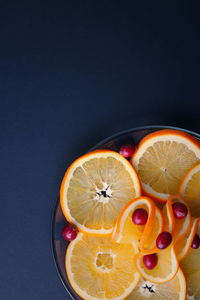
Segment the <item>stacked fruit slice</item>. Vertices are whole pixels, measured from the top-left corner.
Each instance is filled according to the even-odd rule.
[[[124,145],[119,153],[109,150],[100,150],[89,153],[76,160],[68,169],[63,180],[60,193],[61,205],[64,214],[70,223],[63,231],[63,236],[67,239],[72,241],[67,249],[66,258],[66,270],[70,283],[79,296],[85,299],[146,299],[186,299],[186,293],[194,299],[200,299],[200,294],[198,284],[200,277],[200,254],[199,249],[200,217],[200,188],[199,184],[200,174],[200,143],[190,135],[176,130],[162,130],[146,136],[137,147],[137,151],[133,154],[135,147],[128,145]],[[132,156],[130,162],[125,157]]]

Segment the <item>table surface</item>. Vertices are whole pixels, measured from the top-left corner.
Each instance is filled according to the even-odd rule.
[[[177,126],[200,132],[199,116],[200,102],[200,41],[199,36],[200,24],[199,11],[195,2],[180,5],[177,1],[168,2],[134,1],[60,1],[49,3],[35,0],[20,2],[2,1],[0,5],[0,34],[1,38],[0,55],[0,132],[1,144],[0,148],[1,172],[0,184],[1,206],[0,214],[1,238],[0,299],[5,300],[17,299],[24,300],[60,300],[69,299],[56,271],[51,250],[51,220],[61,181],[67,167],[78,156],[84,153],[102,139],[118,131],[141,125],[158,124]]]

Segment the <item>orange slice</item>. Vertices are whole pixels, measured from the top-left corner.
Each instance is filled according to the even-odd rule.
[[[144,256],[142,252],[138,253],[135,257],[135,263],[138,270],[145,279],[151,282],[156,283],[163,283],[173,279],[177,272],[179,267],[178,261],[174,248],[174,241],[172,238],[172,242],[166,249],[162,250],[157,249],[155,246],[154,251],[148,254],[155,253],[157,254],[158,260],[157,264],[152,270],[148,270],[145,266],[143,262],[143,258]],[[167,204],[168,204],[166,211],[166,216],[164,217],[167,225],[164,230],[167,231],[167,228],[170,233],[171,233],[175,230],[173,227],[173,221],[172,223],[173,216],[171,215],[170,206],[171,200],[170,198]],[[153,241],[156,241],[157,236],[155,236]],[[169,214],[168,212],[167,214],[168,210],[169,208]],[[172,233],[172,237],[173,239],[173,235]]]
[[[151,199],[147,197],[139,197],[128,203],[121,213],[113,230],[112,237],[113,241],[120,243],[127,243],[134,242],[142,253],[146,253],[151,252],[155,249],[155,242],[156,238],[163,229],[163,218],[162,214],[158,208],[156,207]],[[148,214],[148,219],[146,224],[141,226],[142,225],[135,225],[132,221],[132,215],[135,210],[141,208],[146,210]]]
[[[163,283],[173,279],[177,272],[179,267],[178,261],[174,250],[173,244],[170,245],[170,246],[163,250],[158,250],[156,253],[158,257],[158,262],[154,269],[150,270],[149,270],[144,266],[143,259],[143,255],[139,252],[135,257],[135,259],[136,267],[143,277],[147,280],[154,283]]]
[[[136,250],[133,244],[122,244],[114,243],[107,237],[95,237],[79,233],[76,239],[72,241],[68,247],[66,255],[66,269],[69,280],[73,288],[80,297],[87,300],[108,299],[118,300],[123,299],[131,293],[138,283],[141,277],[138,271],[134,267],[134,258]]]
[[[200,299],[200,290],[199,286],[200,278],[200,248],[196,249],[190,249],[190,251],[189,252],[181,262],[181,266],[186,277],[187,283],[187,290],[188,298],[186,299]],[[200,231],[200,230],[198,230],[198,235]]]
[[[188,204],[190,208],[192,216],[197,217],[199,217],[200,215],[200,168],[200,164],[198,164],[188,171],[188,172],[185,176],[180,186],[179,193]]]
[[[179,240],[175,243],[175,250],[177,257],[179,261],[183,259],[191,250],[191,245],[195,235],[198,229],[198,225],[200,221],[200,218],[192,218],[191,220],[191,224],[189,229],[185,235]]]
[[[141,278],[137,286],[133,291],[126,299],[129,300],[163,300],[170,299],[185,300],[186,298],[186,279],[180,267],[175,277],[171,280],[165,283],[159,284],[152,283],[147,280],[143,278]]]
[[[133,156],[131,161],[137,172],[141,181],[143,190],[147,195],[163,202],[166,202],[170,195],[177,194],[181,182],[186,173],[194,166],[200,162],[200,143],[190,135],[180,131],[174,130],[161,130],[148,135],[141,141],[137,150]]]
[[[174,235],[175,225],[175,220],[173,212],[172,205],[171,197],[169,197],[169,198],[163,207],[162,211],[163,213],[165,227],[164,225],[164,231],[170,232],[173,236]]]
[[[167,205],[170,217],[169,220],[173,219],[172,224],[173,222],[172,229],[173,241],[176,242],[180,239],[186,234],[190,227],[191,223],[191,217],[190,210],[187,204],[180,196],[171,196],[167,201]],[[188,212],[188,213],[186,217],[182,219],[178,219],[174,217],[172,206],[175,202],[180,202],[187,206]]]
[[[137,174],[132,166],[123,156],[116,152],[107,150],[98,150],[87,154],[77,159],[68,169],[62,182],[60,193],[60,199],[62,210],[68,221],[74,224],[83,232],[94,235],[107,235],[111,234],[114,225],[123,207],[132,199],[141,195],[140,183]]]

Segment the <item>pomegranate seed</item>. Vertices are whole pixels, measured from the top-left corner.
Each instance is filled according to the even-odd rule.
[[[145,225],[147,222],[148,218],[148,214],[146,210],[141,208],[138,208],[140,209],[136,209],[133,213],[132,216],[132,220],[134,224],[139,225]]]
[[[148,270],[152,270],[157,265],[158,259],[157,254],[151,254],[143,256],[143,261],[144,265]]]
[[[132,144],[128,144],[121,146],[120,150],[120,154],[125,157],[130,157],[134,154],[135,150],[135,146]]]
[[[75,239],[77,235],[77,231],[75,227],[73,225],[69,224],[65,226],[62,231],[62,235],[65,240],[70,241],[74,240]]]
[[[188,209],[187,208],[184,204],[180,202],[177,202],[172,205],[173,211],[175,218],[180,219],[182,219],[186,217],[188,213]]]
[[[166,248],[171,244],[172,240],[172,235],[168,232],[163,232],[159,234],[156,240],[156,245],[158,249],[164,249]]]
[[[198,249],[200,245],[200,237],[196,234],[195,234],[191,247],[191,248],[196,249]]]

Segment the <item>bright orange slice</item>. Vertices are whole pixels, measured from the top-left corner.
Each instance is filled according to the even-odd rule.
[[[187,299],[200,299],[200,290],[199,286],[200,280],[200,248],[196,249],[190,249],[190,251],[189,252],[181,262],[181,266],[186,277],[187,283],[187,292],[188,296]],[[200,233],[200,229],[199,227],[198,234]]]
[[[174,249],[174,245],[173,234],[172,235],[172,242],[166,249],[160,250],[159,249],[155,247],[153,252],[149,253],[149,254],[154,253],[156,253],[158,260],[157,264],[154,268],[150,270],[146,268],[143,262],[143,257],[145,256],[141,252],[136,255],[135,259],[135,263],[138,270],[145,279],[151,282],[156,283],[163,283],[173,279],[177,272],[179,267],[178,260]],[[173,223],[170,221],[173,217],[170,213],[166,214],[165,218],[167,226],[168,227],[164,227],[164,231],[168,231],[167,230],[171,233],[175,230],[173,227]],[[172,225],[171,230],[170,229],[171,223]],[[156,240],[157,236],[153,238]],[[168,209],[169,208],[167,208],[166,213]],[[170,203],[171,199],[169,202]]]
[[[95,237],[79,233],[76,239],[72,241],[68,247],[66,255],[66,269],[69,280],[73,288],[80,297],[87,300],[108,299],[118,300],[123,299],[129,295],[138,283],[141,277],[139,273],[134,267],[134,258],[136,251],[133,244],[122,244],[114,243],[107,237]]]
[[[179,261],[183,259],[191,250],[191,245],[195,235],[198,229],[198,225],[200,221],[200,218],[193,218],[192,216],[190,228],[189,229],[185,235],[175,243],[175,250],[177,257]]]
[[[113,230],[112,239],[119,243],[127,243],[134,242],[134,243],[142,253],[148,253],[154,251],[155,247],[156,247],[155,242],[158,235],[162,232],[164,223],[162,214],[160,210],[156,207],[151,199],[143,196],[135,199],[126,205],[126,206],[121,213]],[[148,219],[146,224],[141,226],[142,225],[135,225],[132,221],[132,215],[135,210],[141,208],[146,210],[148,214]]]
[[[173,212],[172,205],[171,197],[169,197],[169,198],[163,207],[162,211],[163,213],[165,227],[164,225],[164,231],[170,232],[173,236],[174,235],[175,225],[175,220]]]
[[[163,283],[173,279],[177,272],[179,267],[178,261],[174,250],[173,244],[170,245],[170,246],[163,250],[158,250],[156,254],[157,254],[158,258],[158,262],[154,269],[150,270],[146,268],[143,262],[143,255],[139,252],[135,257],[135,259],[136,267],[143,277],[147,280],[154,283]]]
[[[107,235],[111,234],[114,225],[123,207],[131,200],[141,195],[140,183],[137,174],[132,166],[123,156],[116,152],[107,150],[100,150],[91,152],[77,159],[68,169],[62,182],[60,193],[60,199],[62,210],[68,221],[74,224],[83,232],[94,235]]]
[[[141,278],[139,283],[135,289],[133,291],[126,299],[129,300],[164,300],[168,299],[173,300],[171,299],[181,300],[185,300],[186,298],[186,280],[184,275],[180,267],[175,277],[171,280],[165,283],[160,284],[156,284],[148,281],[143,278]]]
[[[188,231],[191,224],[191,217],[190,210],[187,204],[180,196],[171,196],[167,201],[167,205],[170,216],[169,220],[173,219],[172,223],[174,228],[172,229],[173,241],[176,242],[184,236],[187,232]],[[182,219],[179,219],[175,218],[173,213],[172,206],[172,205],[177,202],[180,202],[187,206],[187,210],[188,208],[188,213],[186,217]],[[167,229],[166,231],[168,231]]]
[[[188,204],[190,208],[192,216],[197,217],[199,217],[200,215],[200,164],[198,164],[188,171],[188,172],[185,176],[180,186],[179,193]]]
[[[186,173],[194,166],[200,162],[200,143],[190,135],[180,131],[174,130],[162,130],[150,134],[143,138],[136,152],[133,156],[131,161],[137,172],[141,181],[143,190],[147,195],[163,202],[166,202],[170,195],[177,194],[181,182]]]

